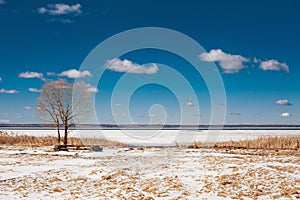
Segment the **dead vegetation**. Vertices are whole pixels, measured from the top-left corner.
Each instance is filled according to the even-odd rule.
[[[296,151],[300,150],[300,136],[275,136],[273,137],[261,137],[254,139],[250,140],[232,141],[212,143],[195,142],[189,145],[188,148],[196,149],[201,148],[209,148],[233,150],[236,149],[261,150],[296,150]],[[57,145],[57,138],[52,136],[37,136],[19,135],[15,134],[11,135],[5,132],[0,132],[0,145],[28,146],[52,146]],[[68,141],[69,146],[70,145],[78,146],[91,145],[107,146],[114,147],[124,147],[129,145],[116,141],[108,140],[104,138],[79,138],[71,137]]]
[[[261,137],[254,139],[250,140],[232,141],[223,142],[219,142],[212,144],[205,144],[201,142],[195,142],[187,147],[192,148],[199,148],[212,147],[216,149],[254,149],[275,150],[299,150],[300,148],[300,136],[275,136],[273,137]]]
[[[98,157],[90,157],[79,153],[57,157],[58,154],[50,152],[39,154],[40,148],[29,148],[17,147],[13,148],[8,146],[3,148],[0,152],[2,171],[0,175],[6,179],[0,181],[0,199],[13,198],[33,198],[32,193],[36,199],[45,199],[49,198],[64,199],[139,199],[143,200],[160,199],[207,199],[216,199],[222,197],[228,199],[300,199],[300,184],[299,175],[300,157],[291,155],[285,156],[261,156],[257,154],[249,155],[231,155],[227,153],[221,154],[216,150],[196,149],[170,148],[165,149],[145,148],[141,150],[134,149],[126,154],[126,150],[115,149]],[[14,177],[24,166],[33,168],[37,167],[39,171],[35,171]],[[239,149],[235,151],[262,151],[266,150],[250,150]],[[34,153],[25,149],[35,149],[39,151]],[[18,153],[15,149],[23,149]],[[49,166],[58,166],[53,168]]]
[[[17,135],[18,134],[11,135],[5,132],[0,132],[0,145],[13,146],[52,146],[57,145],[57,137],[49,136],[39,136]],[[68,139],[68,144],[77,146],[92,145],[106,146],[113,147],[120,147],[127,146],[126,144],[116,141],[106,140],[108,139],[102,138],[76,138],[72,137]]]

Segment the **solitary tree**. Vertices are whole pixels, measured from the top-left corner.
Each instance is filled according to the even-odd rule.
[[[60,145],[60,125],[62,124],[64,128],[64,136],[63,141],[64,145],[67,145],[68,137],[68,131],[70,127],[76,119],[76,122],[81,121],[90,113],[92,107],[91,104],[92,97],[89,85],[82,81],[75,84],[68,82],[63,79],[58,80],[50,82],[44,84],[41,91],[38,101],[38,105],[37,105],[39,117],[43,120],[50,121],[54,123],[57,129],[58,138],[58,142]]]

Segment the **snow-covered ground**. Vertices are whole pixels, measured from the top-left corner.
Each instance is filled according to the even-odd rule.
[[[189,130],[71,130],[68,136],[75,137],[85,138],[86,137],[91,138],[104,137],[108,139],[114,140],[134,145],[167,146],[174,145],[175,143],[182,144],[189,144],[194,141],[209,142],[228,141],[232,140],[235,141],[240,140],[253,139],[262,136],[281,136],[296,135],[300,136],[300,130],[199,130],[195,131]],[[3,130],[11,134],[27,135],[40,136],[56,136],[57,134],[56,130]]]
[[[50,147],[38,147],[34,148],[24,147],[0,147],[0,199],[100,199],[226,199],[300,199],[300,159],[299,154],[287,156],[278,155],[275,151],[270,154],[252,154],[239,150],[233,154],[229,152],[220,152],[210,149],[153,148],[128,149],[124,148],[105,148],[103,152],[74,151],[70,152],[52,152]]]

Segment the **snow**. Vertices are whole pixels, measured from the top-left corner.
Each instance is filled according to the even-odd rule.
[[[252,139],[263,136],[281,136],[300,135],[300,130],[70,130],[69,136],[73,137],[86,138],[106,138],[112,140],[123,142],[129,144],[134,145],[161,146],[174,146],[176,143],[181,144],[189,144],[195,141],[208,142],[231,141],[229,140],[236,141],[241,140]],[[35,130],[2,130],[12,134],[24,135],[41,136],[56,136],[57,134],[56,130]]]
[[[299,183],[300,175],[300,161],[298,156],[263,156],[234,153],[225,153],[211,149],[158,148],[131,149],[125,148],[104,148],[103,152],[74,151],[68,152],[51,152],[51,147],[0,147],[0,199],[96,199],[137,199],[141,198],[166,199],[231,199],[241,197],[245,199],[273,199],[277,197],[281,199],[295,199],[299,198],[300,187]]]

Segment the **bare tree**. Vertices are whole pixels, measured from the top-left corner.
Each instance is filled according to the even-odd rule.
[[[73,125],[74,121],[78,122],[87,117],[91,110],[91,105],[92,96],[89,90],[89,85],[82,81],[75,84],[74,83],[70,83],[63,79],[46,83],[45,83],[41,91],[40,96],[38,100],[38,111],[40,118],[44,120],[49,119],[56,125],[58,134],[58,142],[60,145],[60,124],[62,124],[64,128],[64,135],[63,142],[66,146],[68,142],[68,132],[69,128]]]
[[[60,118],[58,110],[57,101],[60,95],[58,89],[57,91],[57,86],[58,82],[49,82],[44,85],[40,93],[38,100],[37,106],[38,116],[40,119],[49,123],[54,123],[57,129],[57,141],[59,145],[61,140],[60,133]]]

